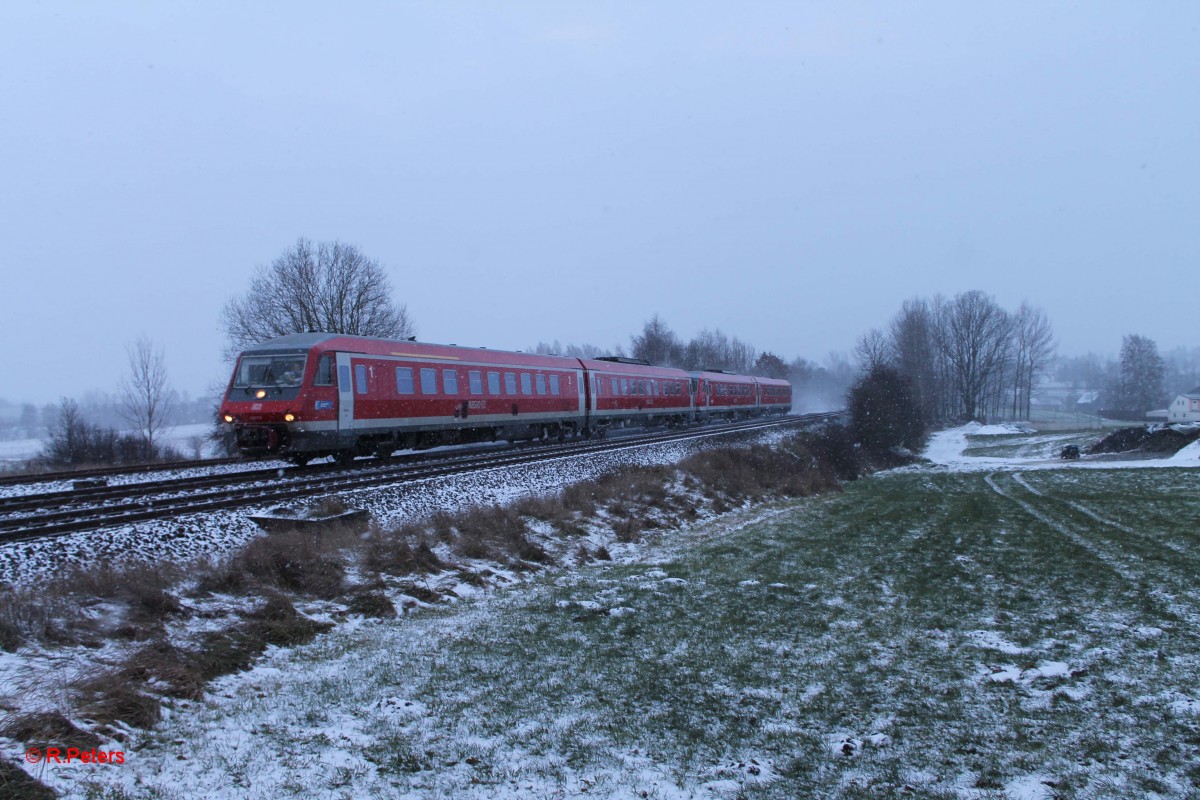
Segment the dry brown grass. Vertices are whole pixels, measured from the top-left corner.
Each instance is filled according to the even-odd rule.
[[[191,699],[201,699],[206,683],[216,677],[247,669],[269,645],[292,646],[306,643],[331,625],[311,620],[300,614],[286,598],[276,594],[268,596],[260,606],[244,614],[238,623],[225,629],[204,634],[195,648],[180,648],[164,639],[155,640],[131,654],[120,668],[88,678],[77,688],[81,710],[89,718],[101,725],[118,721],[137,727],[150,727],[159,718],[159,695]]]
[[[96,674],[79,682],[73,687],[77,706],[81,717],[90,721],[100,729],[110,728],[114,723],[120,723],[133,727],[148,728],[157,723],[161,717],[161,702],[158,697],[143,692],[140,682],[133,680],[123,669]]]
[[[281,590],[328,599],[339,596],[345,588],[345,565],[342,550],[346,544],[345,539],[324,533],[293,530],[257,537],[231,558],[215,566],[211,573],[201,578],[199,585],[202,590],[244,594],[265,590]]]
[[[315,621],[301,615],[288,599],[277,593],[267,596],[261,606],[243,615],[242,622],[230,628],[207,634],[202,638],[196,656],[202,678],[206,681],[222,675],[244,670],[270,645],[283,646],[295,646],[309,642],[318,634],[329,629],[332,625]]]
[[[11,738],[30,746],[34,746],[44,749],[48,746],[65,748],[72,747],[89,750],[100,745],[102,740],[94,734],[78,728],[59,712],[40,712],[10,717],[0,728],[0,736]]]
[[[680,464],[680,469],[696,479],[702,490],[713,497],[720,497],[728,501],[760,500],[770,496],[795,497],[806,496],[835,488],[838,483],[831,469],[823,469],[811,452],[800,441],[792,441],[785,447],[773,448],[757,445],[741,448],[720,449],[702,452],[690,457]]]
[[[348,612],[352,614],[359,614],[363,616],[382,619],[391,618],[397,616],[394,604],[384,592],[377,589],[364,590],[353,593],[348,603]]]
[[[406,525],[394,531],[386,531],[374,526],[369,531],[363,554],[363,564],[369,572],[393,575],[424,574],[440,571],[446,567],[433,551],[428,542],[431,532],[427,527],[418,525]]]
[[[517,567],[527,568],[529,562],[538,565],[552,564],[553,558],[543,547],[530,539],[527,519],[513,506],[506,507],[493,505],[474,509],[454,515],[439,514],[430,520],[430,533],[449,543],[454,552],[466,558],[485,559],[498,561],[513,558]]]
[[[30,640],[52,643],[64,643],[73,641],[66,621],[81,618],[77,609],[60,597],[44,596],[38,591],[8,587],[0,595],[0,649],[14,653],[21,645]]]
[[[22,768],[5,757],[0,757],[0,798],[7,800],[54,800],[57,796],[55,792],[40,782],[28,775]]]
[[[25,641],[37,641],[54,644],[75,643],[94,643],[98,637],[105,635],[106,620],[94,619],[84,612],[88,606],[100,600],[113,601],[124,605],[127,609],[118,628],[110,632],[127,639],[151,638],[161,632],[164,620],[186,613],[177,598],[167,590],[179,579],[182,570],[172,565],[132,564],[121,568],[99,563],[93,567],[76,569],[61,577],[32,588],[5,587],[0,593],[0,649],[14,651]]]

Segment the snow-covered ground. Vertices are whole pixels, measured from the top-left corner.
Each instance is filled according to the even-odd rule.
[[[958,471],[1056,469],[1105,469],[1183,467],[1200,467],[1200,440],[1193,442],[1172,456],[1163,458],[1148,457],[1132,454],[1126,457],[1107,455],[1100,457],[1085,456],[1078,460],[1063,460],[1057,457],[1055,443],[1069,441],[1070,434],[1045,437],[1042,448],[1028,448],[1042,450],[1037,455],[996,457],[967,454],[974,443],[968,437],[980,438],[1026,434],[1029,440],[1037,438],[1030,428],[1014,425],[984,425],[974,422],[962,426],[937,432],[932,435],[923,455],[928,460],[945,468]]]
[[[1013,569],[1021,591],[1013,591],[1005,562],[1060,535],[1103,568],[1095,577],[1142,587],[1166,565],[1081,533],[1091,519],[1113,536],[1130,536],[1114,509],[1052,499],[1064,480],[1105,479],[1103,472],[1070,473],[1086,465],[1042,458],[970,458],[967,436],[1013,435],[970,426],[936,435],[925,455],[942,466],[882,477],[882,496],[860,480],[841,498],[746,510],[670,533],[656,544],[613,549],[614,564],[563,572],[499,594],[455,586],[470,602],[381,622],[352,618],[307,647],[270,650],[252,670],[214,681],[202,701],[170,705],[155,730],[133,733],[124,765],[50,765],[40,775],[66,797],[207,798],[343,797],[466,798],[582,797],[691,799],[805,796],[795,774],[830,776],[847,795],[912,796],[1047,800],[1062,786],[1121,787],[1122,770],[1152,767],[1146,756],[1180,743],[1122,739],[1117,727],[1075,732],[1093,711],[1113,720],[1152,720],[1161,706],[1183,725],[1197,714],[1190,650],[1165,662],[1152,651],[1183,640],[1195,617],[1188,583],[1173,596],[1159,592],[1135,608],[1062,607],[1060,551],[1038,549]],[[591,474],[587,465],[562,463],[484,473],[466,484],[432,480],[393,495],[375,490],[361,494],[391,523],[437,508],[518,497]],[[928,575],[946,580],[941,594],[988,600],[972,610],[914,594]],[[973,523],[952,503],[983,488],[981,504],[1001,512]],[[885,518],[854,492],[907,509],[894,530],[877,530]],[[1177,768],[1161,781],[1161,797],[1188,797]],[[1089,562],[1068,573],[1072,591],[1088,591],[1094,568]],[[0,683],[23,680],[16,657],[0,654]],[[659,463],[682,454],[645,448],[641,463]],[[1105,469],[1148,466],[1144,461],[1094,463]],[[1158,464],[1184,466],[1195,448]],[[20,745],[5,741],[5,754],[20,759]],[[72,665],[59,664],[56,674],[67,683]],[[1178,470],[1171,479],[1187,484],[1192,473]],[[1058,468],[1023,479],[1019,471]],[[1022,523],[1008,505],[1029,511]],[[1067,506],[1087,519],[1067,519]]]

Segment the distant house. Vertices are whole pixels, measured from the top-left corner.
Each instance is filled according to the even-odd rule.
[[[1200,422],[1200,387],[1196,387],[1189,392],[1178,395],[1170,405],[1168,411],[1168,421],[1173,423],[1180,422]]]

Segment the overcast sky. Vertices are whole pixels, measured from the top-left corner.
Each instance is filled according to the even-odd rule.
[[[126,367],[124,346],[144,332],[164,347],[175,386],[195,394],[227,378],[218,313],[227,298],[245,291],[251,272],[303,237],[351,242],[385,265],[425,340],[518,349],[546,340],[623,345],[656,312],[685,338],[712,326],[786,357],[823,358],[888,320],[906,297],[982,289],[1011,309],[1027,298],[1049,312],[1064,353],[1117,351],[1122,333],[1141,332],[1166,347],[1200,344],[1200,3],[797,3],[464,3],[36,3],[0,3],[0,343],[0,398],[41,402],[115,387]]]

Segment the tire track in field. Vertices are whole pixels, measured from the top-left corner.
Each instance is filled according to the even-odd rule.
[[[995,493],[1015,504],[1028,514],[1067,538],[1133,586],[1141,586],[1154,575],[1146,567],[1145,560],[1133,554],[1121,554],[1076,530],[1069,521],[1037,507],[1012,493],[1001,488],[994,479],[999,473],[990,473],[983,479]],[[1192,625],[1200,624],[1200,615],[1192,608],[1184,607],[1174,596],[1160,589],[1149,591],[1148,596],[1167,610]],[[1055,499],[1020,480],[1020,472],[1011,475],[1017,485],[1028,491],[1035,497],[1050,501]],[[1184,589],[1184,593],[1192,604],[1196,603],[1194,593]]]
[[[1057,501],[1096,521],[1146,542],[1154,545],[1163,547],[1181,556],[1190,556],[1189,551],[1178,543],[1158,540],[1124,524],[1106,517],[1098,513],[1081,503],[1050,495],[1030,485],[1024,480],[1022,472],[1017,472],[1013,474],[1013,481],[1037,496]]]
[[[994,479],[998,473],[992,473],[983,478],[989,487],[997,494],[1015,504],[1027,513],[1049,527],[1065,536],[1093,556],[1127,581],[1134,583],[1138,582],[1138,573],[1130,569],[1123,559],[1104,548],[1097,543],[1084,537],[1070,527],[1069,523],[1044,512],[1011,493],[1007,492],[998,485]],[[1034,491],[1035,496],[1046,497],[1039,492]]]

